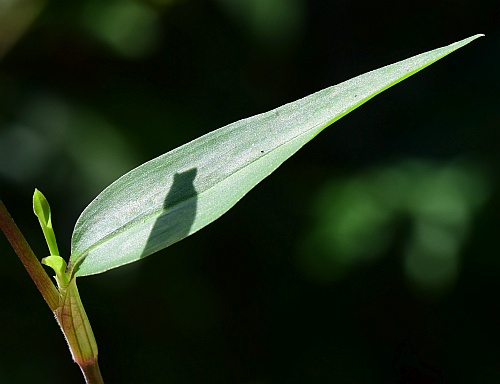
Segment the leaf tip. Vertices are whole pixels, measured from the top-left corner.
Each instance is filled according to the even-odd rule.
[[[468,39],[471,41],[472,41],[478,38],[483,37],[486,35],[484,34],[477,34],[472,36]]]
[[[43,195],[37,188],[35,188],[33,196],[33,200],[36,201],[34,200],[39,199],[44,196]]]
[[[39,190],[35,188],[35,190],[33,196],[33,209],[36,216],[45,223],[47,223],[49,219],[50,212],[50,208],[48,204],[48,202],[43,194]]]

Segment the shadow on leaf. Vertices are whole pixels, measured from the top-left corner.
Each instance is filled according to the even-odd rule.
[[[164,248],[166,244],[172,244],[188,236],[196,215],[197,207],[197,192],[193,184],[198,169],[194,168],[187,171],[175,174],[172,186],[163,203],[164,213],[158,217],[152,229],[147,242],[145,246],[141,257],[145,257]]]

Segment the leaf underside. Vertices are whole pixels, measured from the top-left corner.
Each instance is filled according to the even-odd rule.
[[[482,35],[476,35],[450,45],[427,52],[364,74],[268,112],[235,122],[203,136],[139,166],[123,176],[108,187],[84,210],[77,222],[73,233],[70,266],[73,275],[80,276],[95,274],[139,260],[188,236],[214,221],[232,207],[249,191],[322,130],[373,97]]]

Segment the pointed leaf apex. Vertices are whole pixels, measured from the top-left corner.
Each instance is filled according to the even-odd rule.
[[[33,208],[34,212],[38,219],[46,240],[51,255],[59,255],[59,251],[57,245],[55,234],[52,226],[50,205],[44,195],[36,188],[33,197]]]
[[[40,221],[42,225],[48,226],[50,221],[50,207],[48,202],[44,195],[36,188],[33,197],[33,209],[35,214]]]

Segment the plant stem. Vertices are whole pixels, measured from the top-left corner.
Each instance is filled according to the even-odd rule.
[[[80,297],[76,283],[75,276],[69,283],[66,289],[61,290],[62,293],[60,305],[55,314],[59,324],[67,340],[73,359],[80,367],[87,383],[90,384],[102,384],[103,380],[98,365],[98,350],[94,335],[82,303]]]
[[[53,312],[59,307],[59,292],[37,258],[21,232],[10,215],[2,201],[0,199],[0,227],[26,269],[51,310]]]
[[[87,384],[104,384],[104,383],[98,364],[97,360],[96,359],[95,363],[87,366],[82,366],[80,367],[85,378]]]
[[[2,230],[26,269],[51,310],[55,314],[56,319],[66,338],[73,359],[79,366],[87,384],[104,384],[99,368],[97,360],[97,345],[89,322],[81,301],[77,287],[75,277],[69,284],[67,288],[59,292],[37,258],[1,200],[0,201],[0,229]]]

